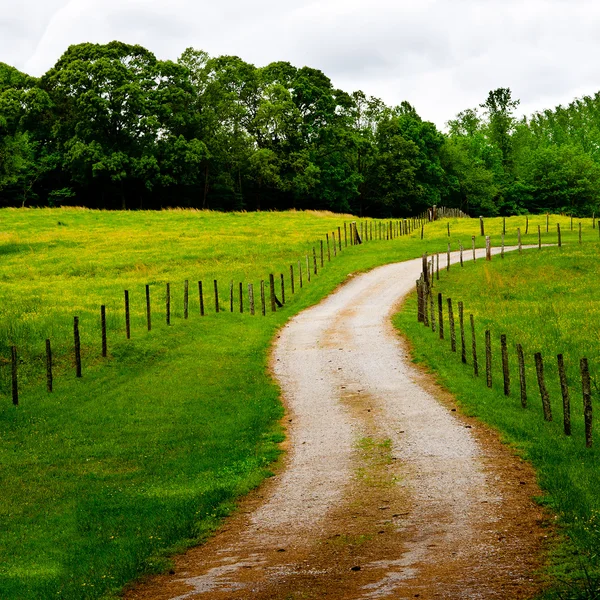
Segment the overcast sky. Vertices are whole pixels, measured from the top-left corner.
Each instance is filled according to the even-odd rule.
[[[279,59],[320,69],[339,87],[349,92],[360,89],[393,105],[408,99],[422,116],[441,127],[461,110],[481,104],[491,89],[509,86],[525,114],[567,103],[575,97],[600,91],[600,1],[575,0],[331,0],[286,2],[277,0],[3,0],[0,18],[0,60],[33,75],[40,75],[50,68],[70,44],[85,42],[105,43],[115,39],[144,46],[163,59],[176,59],[189,45],[214,55],[233,54],[260,67]]]

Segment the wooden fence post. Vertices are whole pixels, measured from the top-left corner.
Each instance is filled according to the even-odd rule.
[[[106,309],[105,305],[101,305],[101,327],[102,357],[107,357],[107,341],[106,320]]]
[[[448,243],[447,246],[447,263],[446,270],[449,271],[450,269],[450,243]]]
[[[504,395],[509,397],[510,393],[510,379],[508,359],[508,355],[506,335],[502,334],[501,337],[501,352],[502,364],[504,387]]]
[[[464,306],[462,301],[459,301],[458,304],[459,318],[459,322],[461,341],[461,361],[464,365],[467,363],[466,354],[465,329],[464,331]]]
[[[463,247],[461,243],[460,246],[460,266],[463,267],[464,267],[463,256]]]
[[[331,253],[330,246],[329,235],[330,234],[326,233],[327,250],[328,262],[332,261],[331,260]]]
[[[583,243],[582,242],[582,225],[580,221],[579,224],[579,233],[579,244]]]
[[[520,254],[522,251],[521,232],[520,228],[517,228],[518,246],[518,250]]]
[[[199,300],[200,314],[201,316],[205,316],[204,298],[203,295],[203,285],[202,281],[198,281]]]
[[[472,236],[472,246],[473,262],[477,261],[476,260],[476,251],[475,236]]]
[[[14,406],[18,406],[19,402],[18,383],[18,359],[17,350],[16,346],[11,346],[11,373],[12,395],[12,402]]]
[[[146,284],[145,288],[146,294],[146,309],[147,323],[147,327],[148,331],[151,331],[151,307],[150,288],[149,284]]]
[[[229,292],[230,300],[230,312],[233,313],[234,311],[234,284],[233,279],[230,283],[230,294]]]
[[[526,214],[526,226],[525,235],[527,235],[528,234],[529,222],[528,216]]]
[[[276,312],[275,291],[274,275],[270,273],[269,277],[270,287],[270,298],[271,310],[273,313]]]
[[[474,320],[474,315],[470,314],[471,337],[472,339],[472,347],[473,367],[475,376],[479,376],[479,370],[477,354],[476,340],[476,336]]]
[[[130,320],[130,313],[129,294],[128,290],[124,290],[125,313],[126,335],[126,339],[130,339],[131,335]]]
[[[546,233],[550,232],[549,231],[549,215],[547,212],[546,217]]]
[[[452,305],[452,299],[447,297],[448,313],[448,318],[450,330],[451,350],[452,352],[456,352],[456,344],[455,325],[453,312]]]
[[[337,257],[337,246],[335,236],[335,231],[332,231],[332,244],[334,256],[334,258]]]
[[[483,238],[485,236],[484,225],[484,221],[482,216],[480,216],[480,233]]]
[[[580,360],[580,366],[582,381],[582,389],[584,409],[585,434],[586,444],[586,448],[592,448],[592,410],[591,389],[589,369],[587,357]]]
[[[241,281],[239,284],[239,310],[241,314],[244,312],[243,299],[243,284]]]
[[[341,253],[342,248],[341,233],[341,227],[339,227],[337,228],[338,232],[338,236],[339,250]]]
[[[184,319],[188,320],[189,312],[189,281],[185,279],[184,284]]]
[[[316,252],[314,245],[313,247],[313,258],[314,274],[317,275],[318,273],[317,263]]]
[[[218,287],[218,283],[216,279],[214,281],[214,287],[215,307],[215,312],[219,314],[219,302]]]
[[[524,359],[524,354],[523,349],[521,344],[517,344],[516,347],[517,352],[519,373],[520,389],[521,404],[524,409],[527,405],[526,376],[525,366]]]
[[[427,283],[423,279],[421,284],[422,288],[422,297],[423,319],[424,325],[429,328],[428,305],[428,296],[429,292]]]
[[[295,294],[295,287],[294,272],[293,265],[290,265],[290,275],[291,291],[292,295]]]
[[[50,339],[46,339],[46,371],[47,389],[48,393],[53,391],[53,375],[52,354],[51,343]]]
[[[299,285],[302,290],[303,285],[302,266],[301,261],[298,261],[299,280]]]
[[[545,383],[544,376],[543,361],[541,353],[537,352],[534,356],[535,360],[537,377],[542,403],[544,416],[544,420],[548,421],[552,421],[552,411],[548,392]]]
[[[170,326],[171,320],[171,302],[170,283],[166,283],[166,324]]]
[[[502,234],[501,243],[501,258],[503,259],[505,255],[505,234]]]
[[[486,362],[486,384],[488,388],[492,388],[492,353],[491,334],[490,330],[486,330],[485,333]]]
[[[284,275],[282,274],[280,275],[281,285],[281,303],[284,304],[285,304],[285,290]]]
[[[428,287],[429,309],[431,326],[431,330],[435,333],[436,329],[436,325],[433,294],[431,291],[431,288]]]
[[[507,218],[503,217],[503,228],[502,235],[505,235],[506,233],[506,219]]]
[[[486,261],[491,261],[492,259],[491,245],[491,241],[490,236],[486,236]]]
[[[560,223],[557,223],[557,229],[558,243],[558,247],[561,247],[562,245],[561,236]]]
[[[541,249],[541,227],[542,226],[538,225],[538,248]]]
[[[571,434],[571,418],[570,399],[564,362],[564,358],[562,354],[558,354],[557,358],[559,377],[561,389],[561,393],[563,402],[563,427],[565,435],[570,436]]]
[[[447,235],[449,238],[451,234],[450,233],[450,225],[448,220],[447,225]]]
[[[261,291],[261,295],[262,315],[266,317],[266,307],[265,288],[265,284],[264,280],[261,280],[261,285],[260,283]]]
[[[442,341],[444,338],[444,332],[443,309],[443,300],[442,293],[438,293],[438,314],[439,332],[439,336]]]
[[[76,368],[76,377],[81,379],[82,375],[81,352],[80,336],[79,325],[79,318],[74,316],[74,349]]]

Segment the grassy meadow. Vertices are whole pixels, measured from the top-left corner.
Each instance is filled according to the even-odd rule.
[[[416,298],[411,298],[396,319],[397,325],[413,343],[415,360],[426,364],[456,397],[465,410],[492,425],[535,466],[545,495],[543,501],[558,515],[570,542],[557,551],[552,569],[559,579],[567,582],[561,592],[553,591],[561,598],[597,598],[592,589],[600,590],[600,472],[598,468],[600,440],[597,426],[593,448],[585,448],[581,378],[579,360],[588,357],[592,381],[592,397],[597,404],[600,370],[600,287],[597,280],[600,244],[596,242],[555,247],[507,253],[504,259],[495,256],[492,261],[478,260],[440,273],[440,281],[434,281],[437,314],[437,292],[444,295],[445,341],[439,340],[439,330],[435,333],[416,322]],[[556,356],[564,354],[571,403],[572,436],[564,436],[562,399]],[[553,413],[552,423],[544,421],[534,359],[535,352],[542,352],[545,378]],[[507,335],[511,381],[510,397],[504,396],[500,349],[500,334]],[[523,347],[526,367],[527,407],[521,408],[519,375],[515,346],[519,342]],[[464,301],[467,365],[461,363],[457,310],[458,301]],[[484,331],[491,330],[492,344],[493,388],[486,388]],[[446,298],[452,298],[457,326],[457,354],[451,353]],[[469,314],[474,314],[480,376],[474,375]]]
[[[372,240],[360,246],[346,245],[321,268],[319,241],[350,222],[355,217],[325,213],[218,213],[193,211],[107,212],[73,209],[6,209],[0,211],[0,470],[0,598],[26,600],[46,598],[88,599],[114,597],[127,582],[143,574],[165,569],[168,554],[202,540],[235,505],[235,500],[267,476],[284,434],[279,422],[283,414],[278,390],[268,375],[268,350],[277,330],[295,313],[319,301],[352,273],[383,264],[446,250],[447,244],[470,246],[472,234],[483,247],[478,220],[451,220],[425,225],[423,241],[419,231],[393,240]],[[286,303],[283,309],[261,316],[259,283],[275,273],[279,295],[279,273],[285,273]],[[562,217],[564,253],[595,249],[598,230],[585,220],[582,249],[578,247],[577,222],[572,232],[568,218]],[[16,344],[19,354],[20,405],[11,406],[9,348]],[[73,364],[73,316],[79,316],[82,339],[83,379],[76,379]],[[543,242],[555,242],[557,217],[551,217],[549,233],[545,233],[545,217],[530,218],[530,232],[523,243],[537,242],[537,223],[542,226]],[[44,339],[51,338],[55,361],[53,394],[45,391]],[[107,307],[108,358],[100,357],[100,304]],[[525,217],[506,219],[506,244],[516,243],[516,227],[525,228]],[[132,329],[131,340],[125,338],[123,290],[130,293]],[[153,313],[152,332],[146,331],[145,284],[151,285]],[[498,246],[503,226],[501,219],[486,221],[486,232]],[[172,326],[165,324],[165,283],[172,285]],[[318,273],[308,282],[305,259],[317,249]],[[248,315],[247,283],[254,283],[258,314]],[[190,316],[183,319],[183,281],[190,281]],[[197,281],[204,283],[206,316],[199,317]],[[221,313],[215,314],[212,281],[219,280]],[[237,303],[238,282],[244,282],[245,313],[240,314]],[[586,457],[576,431],[573,441],[558,439]],[[229,281],[235,281],[236,309],[229,311]],[[428,337],[413,328],[409,310],[405,328],[418,340]],[[289,264],[294,265],[296,294],[291,295]],[[299,287],[297,261],[303,268],[303,288]],[[507,266],[526,257],[505,258]],[[443,284],[454,281],[455,269]]]

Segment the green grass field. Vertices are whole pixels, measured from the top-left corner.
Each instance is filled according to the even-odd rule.
[[[449,238],[446,221],[425,226],[424,241],[418,232],[389,241],[375,241],[346,247],[321,270],[319,240],[353,218],[325,213],[218,213],[187,211],[141,212],[103,212],[73,209],[0,210],[0,461],[4,464],[0,476],[0,599],[107,598],[137,576],[166,568],[165,555],[203,539],[234,506],[235,499],[268,476],[269,464],[277,457],[283,433],[278,424],[282,411],[277,389],[267,374],[268,349],[277,330],[290,316],[320,300],[354,272],[447,249],[446,244],[469,246],[472,234],[483,245],[477,220],[451,220]],[[260,280],[271,273],[286,275],[286,306],[275,314],[253,316],[229,312],[229,281],[253,283],[257,299]],[[72,354],[72,322],[79,315],[82,335],[83,379],[75,379]],[[20,406],[11,405],[9,355],[12,344],[19,350]],[[51,337],[55,356],[55,392],[45,392],[44,340]],[[537,241],[537,223],[543,225],[543,242],[555,242],[556,217],[552,217],[550,233],[545,234],[545,217],[532,219],[524,242]],[[109,357],[100,357],[100,304],[107,306]],[[125,340],[123,289],[130,290],[133,339]],[[145,315],[145,284],[152,286],[153,329],[147,333]],[[516,242],[516,227],[525,228],[525,217],[507,219],[506,244]],[[316,247],[320,272],[307,281],[305,258]],[[562,217],[564,250],[577,245],[577,234]],[[172,285],[172,326],[165,325],[165,283]],[[196,289],[199,279],[204,282],[207,315],[200,318]],[[486,221],[486,233],[499,245],[502,220]],[[183,281],[190,280],[190,319],[183,320]],[[222,312],[215,314],[212,280],[219,280]],[[598,230],[584,222],[584,242],[595,240]],[[289,264],[296,268],[296,294],[290,295]],[[303,264],[304,287],[298,288],[297,260]]]
[[[536,467],[545,496],[543,500],[558,516],[570,543],[557,550],[552,570],[562,579],[570,582],[561,598],[597,598],[590,592],[586,595],[573,580],[578,578],[585,589],[584,571],[588,571],[598,585],[600,577],[600,472],[598,465],[600,439],[596,430],[595,447],[585,448],[581,378],[579,362],[582,357],[589,358],[593,400],[597,402],[600,371],[600,287],[597,279],[600,243],[586,243],[507,254],[505,258],[495,257],[490,263],[482,260],[441,272],[440,281],[434,281],[434,292],[453,299],[455,312],[458,301],[464,301],[468,365],[461,364],[459,337],[457,354],[451,353],[447,320],[444,342],[439,339],[439,334],[416,323],[416,299],[412,298],[396,319],[396,324],[413,342],[415,359],[428,365],[444,386],[452,391],[466,411],[492,425]],[[556,355],[564,354],[572,408],[572,436],[564,436],[562,402]],[[544,422],[533,354],[540,351],[544,359],[544,371],[553,413],[553,422]],[[510,397],[504,396],[500,352],[500,334],[507,334],[511,380]],[[521,407],[517,357],[514,346],[522,343],[525,357],[528,403],[525,409]],[[484,331],[491,330],[493,353],[493,389],[486,388],[485,376]],[[471,350],[470,313],[475,317],[480,375],[475,378]],[[447,305],[444,300],[444,311],[447,319]]]

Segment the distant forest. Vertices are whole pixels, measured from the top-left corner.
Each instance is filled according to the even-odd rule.
[[[86,43],[69,47],[53,68],[38,79],[0,62],[0,206],[49,206],[74,205],[107,209],[159,209],[165,207],[188,207],[221,210],[326,209],[376,217],[409,216],[435,204],[456,207],[472,215],[505,215],[550,211],[585,216],[597,209],[600,192],[600,93],[520,120],[514,116],[519,103],[508,88],[493,89],[479,107],[464,110],[448,123],[448,133],[439,132],[434,124],[423,120],[408,102],[392,107],[359,91],[350,93],[334,88],[326,75],[318,70],[277,61],[260,69],[234,56],[211,57],[203,51],[187,49],[176,62],[158,60],[153,53],[140,46],[114,42],[104,45]]]

